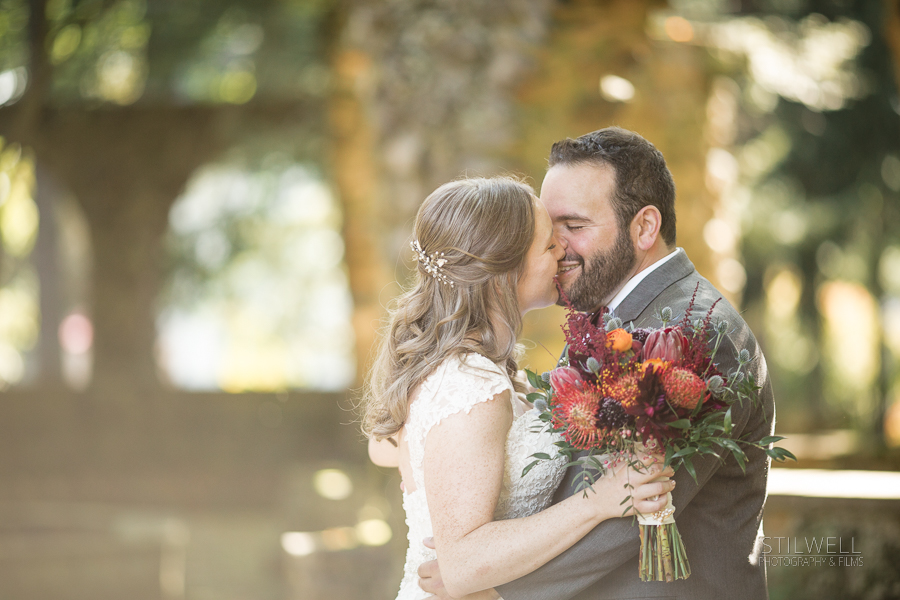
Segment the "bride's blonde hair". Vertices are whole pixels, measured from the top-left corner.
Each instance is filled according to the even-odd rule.
[[[509,177],[463,179],[445,184],[428,196],[418,211],[413,234],[423,253],[430,256],[444,254],[440,272],[452,285],[426,271],[424,263],[419,260],[413,287],[399,297],[390,313],[387,329],[380,342],[366,385],[363,410],[363,432],[379,440],[396,434],[403,426],[408,415],[410,394],[447,357],[476,352],[503,366],[515,382],[518,350],[516,343],[522,324],[517,297],[517,286],[525,267],[525,258],[535,236],[535,195],[529,185]]]

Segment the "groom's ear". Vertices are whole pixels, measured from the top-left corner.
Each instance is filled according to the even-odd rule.
[[[644,251],[649,251],[655,244],[659,236],[662,218],[661,214],[657,207],[651,205],[647,205],[637,212],[631,223],[632,237],[635,242],[637,249]]]

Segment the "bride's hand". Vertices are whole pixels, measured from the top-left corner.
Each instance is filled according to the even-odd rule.
[[[651,463],[646,456],[639,457],[646,468],[637,465],[631,466],[625,459],[607,469],[607,473],[593,484],[596,494],[588,493],[591,500],[597,504],[598,513],[603,519],[634,515],[635,510],[643,514],[650,514],[666,507],[668,493],[674,489],[676,483],[670,479],[674,474],[674,470],[670,467],[663,468],[662,456],[652,455],[656,460]]]

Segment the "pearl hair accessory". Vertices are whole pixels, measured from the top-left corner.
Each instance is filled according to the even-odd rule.
[[[440,253],[436,252],[428,254],[423,250],[417,239],[409,243],[416,256],[417,261],[423,264],[425,271],[440,282],[454,287],[454,282],[447,277],[445,273],[443,273],[442,268],[448,261],[444,256],[443,252]]]

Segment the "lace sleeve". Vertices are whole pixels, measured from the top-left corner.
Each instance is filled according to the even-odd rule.
[[[468,354],[464,358],[452,357],[447,359],[422,383],[415,400],[410,407],[406,430],[410,461],[417,488],[424,489],[423,473],[425,440],[430,429],[448,417],[463,411],[467,413],[479,403],[488,401],[498,394],[513,389],[509,379],[501,368],[486,357],[476,354]]]

